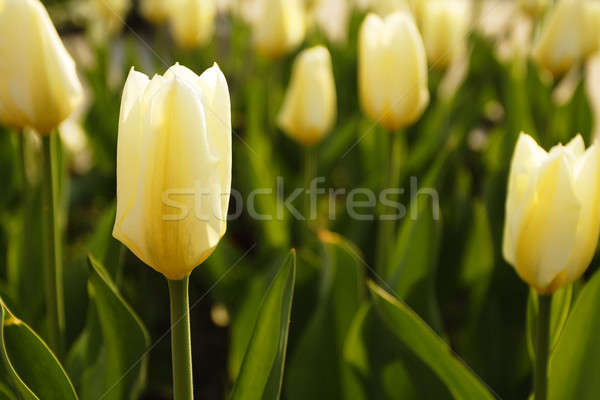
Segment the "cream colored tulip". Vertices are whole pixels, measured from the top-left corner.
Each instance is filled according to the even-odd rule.
[[[555,75],[560,75],[566,72],[575,64],[598,48],[600,19],[600,4],[594,1],[580,0],[560,0],[550,12],[544,23],[539,36],[536,40],[533,50],[533,58],[540,66]]]
[[[169,0],[142,0],[140,3],[140,13],[149,21],[155,24],[159,24],[164,22],[167,20],[169,8],[171,3]]]
[[[467,37],[471,20],[471,0],[429,0],[424,3],[422,23],[422,32],[429,65],[435,68],[441,69],[445,69],[453,62],[464,56],[467,48]]]
[[[334,124],[337,112],[337,104],[334,79],[329,51],[323,46],[317,46],[306,50],[299,54],[294,64],[291,79],[278,120],[279,125],[286,134],[293,139],[307,146],[313,145],[320,141],[324,135],[328,133]]]
[[[43,134],[52,132],[70,115],[83,99],[83,90],[76,73],[75,64],[65,48],[42,3],[37,0],[0,0],[0,123],[19,129],[30,127]]]
[[[361,26],[359,37],[359,50],[358,71],[360,99],[363,111],[369,117],[387,129],[394,131],[408,126],[420,117],[429,101],[426,55],[423,42],[411,15],[404,12],[397,12],[383,19],[374,14],[369,14]]]
[[[212,253],[225,232],[231,180],[231,116],[229,92],[225,78],[216,64],[199,76],[187,68],[176,64],[168,69],[164,76],[155,75],[150,81],[144,74],[131,70],[123,91],[119,124],[117,159],[117,208],[113,236],[124,244],[146,264],[173,280],[183,278]]]
[[[297,47],[303,40],[306,32],[306,15],[304,6],[302,0],[259,0],[257,7],[256,13],[252,21],[253,38],[254,44],[258,52],[267,57],[272,58],[280,57]]]
[[[515,269],[520,277],[541,294],[549,294],[561,287],[577,280],[587,268],[594,254],[598,238],[600,215],[600,150],[596,144],[585,150],[582,138],[578,134],[567,146],[557,145],[546,153],[529,135],[521,134],[517,143],[511,164],[506,205],[503,246],[503,256]]]
[[[370,7],[372,11],[380,16],[384,17],[399,11],[409,12],[411,9],[412,4],[411,4],[413,0],[372,0]]]
[[[348,30],[352,9],[348,0],[319,0],[312,8],[312,14],[315,23],[331,43],[341,44],[345,44],[347,40]]]
[[[536,15],[544,11],[548,5],[548,0],[518,0],[518,3],[521,9],[530,14]]]
[[[131,8],[131,0],[91,0],[92,3],[90,8],[88,18],[91,20],[90,23],[93,35],[99,39],[106,40],[106,34],[112,35],[121,31],[125,22],[127,15]]]
[[[192,48],[208,44],[212,38],[214,32],[216,12],[216,5],[215,0],[173,0],[169,8],[169,21],[172,35],[177,45],[186,48]]]

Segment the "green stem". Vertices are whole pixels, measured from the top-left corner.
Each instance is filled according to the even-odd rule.
[[[377,237],[376,260],[377,270],[381,273],[387,270],[390,253],[391,243],[395,242],[395,234],[396,222],[395,218],[389,217],[397,211],[394,207],[381,207]],[[402,132],[389,132],[389,152],[386,183],[383,189],[394,188],[398,187],[401,172],[402,142]],[[388,196],[388,200],[395,201],[395,196]],[[381,219],[384,214],[388,216],[388,219]]]
[[[536,329],[536,361],[534,375],[534,400],[546,400],[547,396],[547,369],[549,354],[549,340],[550,320],[552,295],[538,295],[538,317]]]
[[[193,400],[193,384],[190,331],[189,302],[188,296],[189,276],[185,276],[182,280],[168,280],[170,296],[171,330],[171,345],[173,377],[173,392],[175,400]]]
[[[19,165],[22,182],[22,188],[24,195],[24,197],[28,196],[29,192],[29,185],[27,173],[26,162],[26,135],[25,131],[18,133],[18,140],[19,156],[20,154],[19,161]]]
[[[59,222],[59,183],[58,179],[59,167],[55,154],[57,149],[60,144],[58,132],[47,135],[42,135],[42,145],[43,171],[44,175],[42,180],[43,200],[42,210],[44,237],[44,254],[48,332],[48,344],[58,357],[61,358],[61,342],[65,327],[65,321],[62,276],[62,249]]]
[[[304,183],[305,193],[304,200],[305,198],[304,207],[304,216],[307,221],[310,221],[316,218],[316,210],[313,210],[313,205],[311,201],[310,191],[311,189],[311,182],[316,176],[316,169],[317,169],[315,152],[313,147],[307,146],[305,148],[304,173]]]

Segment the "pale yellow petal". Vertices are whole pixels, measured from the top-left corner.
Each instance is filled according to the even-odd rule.
[[[578,158],[582,156],[585,152],[585,144],[581,135],[579,134],[578,134],[565,146],[567,150],[569,150],[574,156]]]
[[[533,205],[523,217],[523,221],[515,241],[515,267],[520,276],[528,283],[533,286],[541,293],[545,293],[554,280],[567,266],[575,246],[578,219],[580,215],[581,205],[576,196],[572,174],[568,162],[561,152],[548,157],[540,167],[536,180]]]
[[[221,236],[225,233],[230,191],[231,191],[231,175],[232,161],[231,157],[232,149],[231,106],[228,85],[224,75],[216,63],[212,67],[203,72],[199,79],[208,133],[209,151],[217,161],[216,173],[219,178],[215,184],[219,185],[221,194],[220,199],[220,208],[217,214],[222,219]]]
[[[380,78],[385,86],[387,103],[386,111],[382,124],[390,130],[398,130],[414,122],[422,113],[429,100],[429,96],[427,84],[427,68],[426,55],[422,39],[411,16],[407,13],[395,13],[386,18],[386,26],[388,30],[384,40],[385,54],[383,62],[384,70]]]
[[[515,265],[515,250],[516,246],[515,241],[519,234],[523,217],[534,204],[535,177],[537,173],[537,169],[547,157],[547,153],[528,135],[521,133],[518,140],[512,157],[508,181],[507,197],[506,201],[503,246],[503,256],[510,264]]]
[[[380,18],[374,14],[369,14],[365,19],[360,29],[359,40],[359,57],[358,64],[360,101],[364,113],[373,120],[378,121],[381,117],[384,111],[384,105],[387,101],[385,90],[387,77],[383,76],[383,51],[382,40],[385,30],[385,26]]]
[[[578,225],[575,247],[572,253],[566,272],[565,280],[563,284],[568,284],[573,282],[579,278],[588,267],[595,252],[597,246],[600,223],[600,148],[596,145],[592,145],[580,158],[575,166],[575,189],[577,197],[581,204],[581,212]]]
[[[143,101],[145,91],[149,83],[149,79],[145,74],[137,72],[132,67],[125,84],[122,97],[118,132],[117,153],[117,206],[115,223],[113,234],[118,240],[122,240],[120,226],[129,209],[133,206],[138,178],[139,163],[142,132],[142,119],[144,108]]]

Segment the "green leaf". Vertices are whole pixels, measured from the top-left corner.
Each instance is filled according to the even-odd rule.
[[[573,296],[573,285],[568,285],[555,292],[552,297],[550,327],[550,355],[555,347],[561,334],[567,319],[570,309]],[[527,305],[527,341],[528,351],[532,361],[535,361],[535,347],[536,329],[538,309],[538,297],[534,289],[530,289]]]
[[[48,347],[36,333],[25,323],[12,314],[0,298],[0,349],[4,371],[16,392],[22,399],[61,400],[78,399],[75,391],[66,373],[57,359]]]
[[[88,296],[86,289],[89,273],[87,254],[90,253],[95,255],[106,269],[112,279],[118,282],[123,246],[111,236],[116,212],[116,203],[112,203],[101,215],[92,234],[86,239],[81,255],[70,263],[65,263],[64,280],[65,303],[69,305],[69,311],[66,316],[67,320],[67,342],[70,346],[81,333],[87,321],[86,315],[88,311]]]
[[[364,273],[359,250],[354,245],[338,235],[328,231],[320,231],[319,236],[324,248],[324,254],[321,272],[321,284],[318,303],[310,321],[291,357],[286,378],[286,399],[333,399],[342,393],[348,372],[343,359],[343,349],[347,334],[354,317],[364,297],[363,288]]]
[[[147,364],[146,351],[149,345],[149,336],[142,322],[121,296],[106,270],[101,263],[91,256],[88,256],[91,273],[88,283],[88,292],[93,304],[88,317],[88,327],[76,344],[82,351],[86,351],[97,359],[82,373],[81,388],[81,395],[83,399],[137,399],[145,384]],[[101,341],[98,335],[100,331]]]
[[[351,375],[345,383],[344,398],[348,400],[367,400],[374,399],[383,400],[436,399],[443,399],[451,397],[444,385],[430,372],[428,367],[414,357],[406,347],[390,331],[383,322],[372,305],[365,302],[357,313],[348,333],[344,349],[344,359],[349,367]]]
[[[375,308],[382,319],[393,333],[412,353],[426,364],[444,383],[455,399],[491,399],[495,398],[486,386],[463,362],[454,355],[450,347],[416,314],[408,307],[393,297],[388,292],[370,282],[369,287],[374,299]]]
[[[600,381],[597,374],[600,369],[600,346],[598,346],[598,335],[600,331],[600,315],[598,308],[600,301],[600,272],[596,272],[592,278],[584,287],[578,296],[574,306],[567,320],[550,360],[549,379],[549,399],[576,399],[580,400],[597,399],[600,394]]]
[[[442,332],[442,324],[435,291],[435,278],[438,261],[441,237],[441,226],[439,204],[427,194],[415,194],[410,207],[400,229],[385,276],[387,282],[398,296],[403,299],[438,332]],[[425,188],[434,187],[440,175],[443,162],[439,161],[431,169],[424,181],[420,185]]]
[[[273,280],[266,293],[259,313],[256,322],[252,337],[248,346],[240,371],[233,389],[232,400],[270,400],[279,399],[281,390],[286,353],[288,335],[295,280],[295,251],[292,250]]]

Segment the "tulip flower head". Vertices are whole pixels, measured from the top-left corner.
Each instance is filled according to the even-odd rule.
[[[191,48],[203,46],[209,43],[212,38],[214,31],[216,12],[216,5],[215,0],[174,0],[169,8],[168,17],[172,35],[177,45],[184,48]]]
[[[95,40],[104,41],[111,36],[120,33],[123,27],[128,14],[131,8],[131,0],[90,0],[87,9],[87,16],[89,27]]]
[[[560,0],[549,13],[533,48],[533,59],[543,68],[555,75],[560,75],[565,73],[576,63],[597,49],[600,36],[600,4],[590,0]]]
[[[464,56],[467,46],[467,38],[471,17],[471,2],[468,0],[427,0],[423,7],[422,30],[424,43],[429,64],[433,67],[441,69],[447,68],[451,63]]]
[[[225,78],[216,64],[199,76],[187,68],[176,64],[168,69],[164,76],[155,75],[150,81],[144,74],[131,70],[123,91],[119,124],[117,159],[117,209],[113,236],[124,244],[144,262],[171,280],[182,279],[213,252],[225,231],[231,180],[231,116],[229,92]]]
[[[359,37],[359,56],[358,65],[359,91],[362,108],[366,115],[387,129],[393,131],[406,127],[419,118],[429,102],[429,95],[427,81],[427,66],[426,55],[422,39],[411,15],[405,12],[397,12],[382,19],[374,14],[369,14],[361,26]]]
[[[29,127],[43,134],[51,133],[70,115],[83,99],[83,90],[77,75],[74,62],[65,48],[42,3],[37,0],[1,0],[0,5],[0,123],[19,129]]]
[[[503,256],[515,269],[520,277],[541,294],[549,294],[561,287],[577,280],[587,268],[595,252],[600,224],[600,150],[596,144],[585,150],[582,138],[578,135],[565,146],[559,144],[546,153],[529,135],[520,134],[511,163],[506,206],[503,246]]]
[[[140,3],[140,12],[144,18],[153,23],[158,24],[163,23],[167,19],[170,3],[165,0],[142,0]]]
[[[297,46],[303,41],[306,30],[306,14],[302,0],[259,0],[256,16],[252,19],[253,38],[254,44],[258,52],[267,57],[272,58],[276,58],[280,57]]]
[[[536,15],[540,13],[545,10],[548,5],[548,0],[518,0],[518,3],[521,9],[528,13],[532,15]]]
[[[323,46],[317,46],[306,50],[299,54],[294,64],[291,79],[278,120],[280,126],[289,137],[305,145],[310,146],[320,141],[325,134],[329,132],[335,122],[337,105],[334,79],[332,69],[331,58],[328,50]]]

